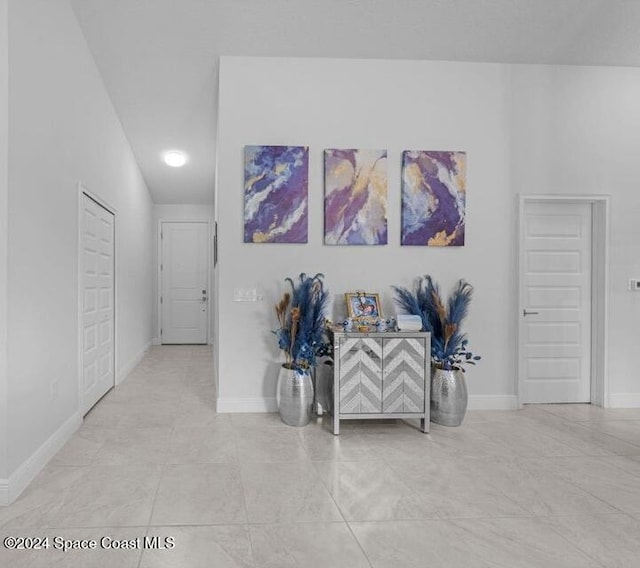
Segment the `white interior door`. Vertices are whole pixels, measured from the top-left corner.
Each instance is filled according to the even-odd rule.
[[[591,366],[591,323],[592,207],[590,203],[541,202],[525,202],[523,219],[521,273],[520,338],[522,403],[549,403],[590,402]]]
[[[161,228],[161,343],[166,344],[206,344],[208,340],[208,277],[209,255],[208,222],[163,222]]]
[[[85,194],[82,194],[82,221],[80,266],[82,281],[82,376],[83,410],[85,415],[105,393],[115,385],[114,344],[114,291],[114,259],[115,255],[114,238],[114,215]]]

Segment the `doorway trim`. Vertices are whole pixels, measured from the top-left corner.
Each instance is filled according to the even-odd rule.
[[[212,345],[212,333],[211,328],[213,305],[211,290],[212,282],[212,249],[211,228],[212,222],[208,219],[181,219],[163,218],[158,220],[157,237],[157,265],[156,269],[157,273],[157,308],[156,345],[162,345],[162,315],[163,305],[161,300],[163,295],[162,284],[162,275],[163,255],[162,257],[163,224],[168,223],[198,223],[207,225],[207,290],[208,306],[207,321],[206,325],[207,329],[207,341],[206,345]]]
[[[517,305],[515,310],[517,339],[516,346],[516,382],[515,386],[519,409],[524,405],[522,400],[524,371],[523,348],[523,321],[519,314],[524,302],[523,291],[524,223],[525,206],[529,203],[588,203],[592,205],[591,223],[592,227],[591,266],[591,356],[590,403],[597,406],[609,407],[608,352],[608,306],[609,284],[609,233],[610,197],[605,195],[581,195],[561,194],[557,195],[537,194],[519,194],[517,225],[516,294]]]
[[[81,270],[82,264],[82,227],[83,195],[87,196],[114,216],[114,288],[113,297],[114,315],[113,354],[114,386],[118,385],[118,320],[117,311],[118,303],[117,264],[118,256],[117,252],[118,244],[118,216],[117,209],[97,194],[89,190],[81,181],[77,183],[77,218],[78,222],[77,233],[77,296],[78,300],[77,319],[77,357],[78,379],[78,411],[81,417],[84,415],[83,366],[83,332],[84,328],[83,313],[83,275]]]

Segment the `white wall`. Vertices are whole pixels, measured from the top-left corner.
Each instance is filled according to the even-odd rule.
[[[272,330],[276,325],[272,307],[285,289],[284,277],[323,271],[328,286],[336,298],[332,315],[337,319],[344,313],[342,293],[359,289],[382,293],[384,314],[395,314],[390,285],[412,285],[416,276],[430,273],[447,289],[461,276],[475,285],[475,296],[467,326],[471,341],[470,347],[484,357],[480,365],[469,372],[468,382],[471,395],[483,395],[482,404],[507,407],[514,404],[514,335],[510,325],[515,294],[513,283],[513,197],[509,183],[509,98],[510,68],[506,65],[405,61],[239,58],[221,58],[216,217],[219,225],[219,313],[220,341],[217,355],[220,411],[273,409],[279,356]],[[310,151],[309,202],[309,243],[305,245],[243,244],[243,147],[249,144],[309,145]],[[400,176],[401,152],[406,149],[465,150],[468,154],[467,246],[447,249],[400,246]],[[323,246],[323,150],[327,148],[386,148],[388,152],[388,245],[377,247]],[[265,299],[257,303],[234,303],[233,289],[257,287]]]
[[[640,69],[551,66],[513,66],[513,113],[512,118],[513,192],[532,193],[604,194],[611,195],[609,328],[609,358],[610,402],[612,406],[640,406],[640,375],[634,355],[640,342],[640,293],[627,290],[629,278],[640,278],[640,170],[638,166],[640,143]]]
[[[0,0],[0,480],[7,477],[6,431],[7,421],[7,292],[7,262],[8,212],[8,0]],[[0,504],[3,499],[2,494],[7,489],[0,487]]]
[[[628,278],[640,278],[639,229],[640,171],[637,167],[640,129],[640,69],[604,68],[400,61],[244,58],[223,57],[220,66],[220,94],[216,212],[219,225],[219,311],[220,343],[216,356],[220,411],[272,409],[279,354],[270,330],[276,326],[272,306],[284,289],[283,278],[302,272],[325,272],[327,284],[335,296],[333,318],[343,315],[342,292],[358,289],[382,292],[385,313],[394,311],[388,287],[393,284],[410,285],[414,277],[429,272],[447,289],[459,276],[468,279],[476,289],[467,327],[473,349],[484,358],[468,375],[471,407],[511,407],[515,402],[516,277],[515,273],[517,197],[519,193],[607,194],[611,196],[611,223],[608,372],[611,406],[640,406],[640,378],[633,355],[640,338],[640,294],[627,291]],[[259,245],[243,243],[243,146],[250,144],[310,145],[309,243],[305,245]],[[457,249],[400,247],[400,158],[403,149],[466,150],[468,157],[467,246]],[[323,247],[323,149],[328,148],[387,148],[389,159],[389,245],[382,247]],[[233,288],[258,287],[265,299],[257,303],[233,303]]]
[[[213,232],[214,209],[212,205],[203,204],[201,205],[187,204],[181,205],[157,204],[153,206],[154,229],[154,254],[153,258],[154,268],[154,300],[155,304],[154,317],[154,328],[155,333],[154,342],[159,343],[160,340],[159,335],[160,307],[158,303],[159,294],[159,274],[158,270],[159,262],[159,241],[158,243],[160,221],[210,221]],[[211,257],[210,264],[211,272],[210,285],[213,286],[213,260]],[[213,343],[213,329],[210,330],[210,343]],[[209,289],[209,298],[213,298],[213,291]],[[211,299],[209,308],[213,309],[214,304]]]
[[[152,257],[153,243],[152,202],[132,153],[67,0],[9,0],[9,270],[8,291],[10,302],[8,317],[8,474],[14,494],[79,423],[77,297],[78,269],[78,181],[117,209],[116,249],[117,325],[117,372],[121,377],[144,351],[153,336],[153,272]],[[58,395],[53,396],[50,382],[58,380]]]

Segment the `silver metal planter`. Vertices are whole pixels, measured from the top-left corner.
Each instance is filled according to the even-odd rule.
[[[277,400],[279,412],[281,419],[285,424],[298,427],[307,425],[310,421],[312,414],[312,408],[314,396],[313,384],[309,370],[291,369],[282,364],[279,374],[277,388]]]
[[[432,368],[431,387],[431,421],[437,424],[448,426],[459,426],[462,422],[466,413],[468,401],[468,396],[466,383],[464,373],[460,370],[447,370]]]

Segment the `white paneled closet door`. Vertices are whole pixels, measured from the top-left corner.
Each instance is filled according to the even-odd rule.
[[[80,267],[82,282],[82,405],[84,415],[115,385],[114,337],[115,329],[115,219],[113,214],[88,196],[82,194],[82,219]]]
[[[591,346],[592,212],[590,203],[529,203],[525,205],[524,228],[524,250],[521,298],[523,379],[522,403],[584,403],[590,401],[591,367]]]

